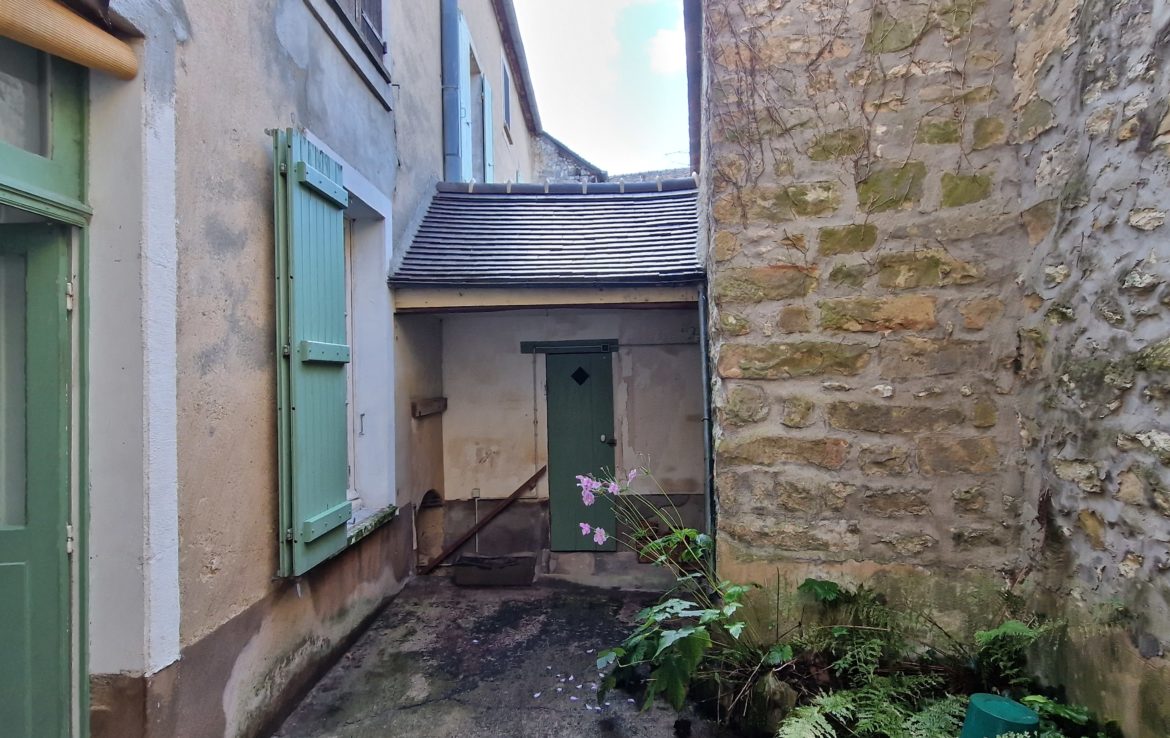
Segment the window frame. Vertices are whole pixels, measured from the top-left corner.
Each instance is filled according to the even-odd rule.
[[[341,0],[328,0],[329,4],[341,18],[349,31],[361,44],[367,55],[380,67],[385,70],[384,62],[388,49],[384,24],[386,5],[385,0],[374,0],[380,4],[383,23],[382,29],[375,29],[369,20],[365,10],[365,4],[367,0],[350,0],[355,4],[352,14]],[[378,38],[377,45],[365,34],[367,28]],[[386,77],[389,82],[388,71]]]

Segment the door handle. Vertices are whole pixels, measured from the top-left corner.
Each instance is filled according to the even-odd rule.
[[[601,442],[612,447],[615,447],[617,443],[616,438],[603,434],[599,437]]]

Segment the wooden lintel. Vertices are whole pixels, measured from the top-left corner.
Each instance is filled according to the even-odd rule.
[[[413,418],[420,418],[444,412],[447,407],[447,397],[438,397],[418,400],[411,402],[411,414]]]
[[[559,287],[503,288],[494,287],[441,288],[400,287],[393,289],[394,309],[398,313],[464,310],[498,310],[547,307],[676,307],[697,303],[700,288],[696,285],[658,287]]]

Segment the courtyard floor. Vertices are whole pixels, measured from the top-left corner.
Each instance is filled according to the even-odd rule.
[[[609,738],[708,738],[717,734],[714,727],[692,714],[679,715],[661,704],[641,713],[629,694],[614,691],[598,702],[596,688],[599,680],[595,662],[597,651],[617,643],[629,630],[636,612],[654,600],[654,595],[594,588],[560,582],[543,582],[526,588],[461,588],[442,577],[421,577],[411,582],[375,620],[369,629],[323,678],[275,735],[281,738],[574,738],[578,736],[603,736]]]

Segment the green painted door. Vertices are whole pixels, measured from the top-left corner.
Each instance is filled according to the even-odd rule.
[[[580,522],[603,528],[609,535],[614,533],[614,514],[608,498],[601,498],[592,506],[584,506],[576,478],[577,474],[612,475],[615,463],[612,373],[612,355],[607,352],[592,353],[549,353],[546,361],[551,547],[555,551],[615,551],[616,541],[611,538],[603,547],[581,533]]]
[[[70,709],[70,633],[66,531],[68,516],[69,418],[69,333],[64,292],[68,273],[68,231],[61,226],[0,224],[0,507],[0,727],[0,733],[10,738],[55,738],[68,736]]]

